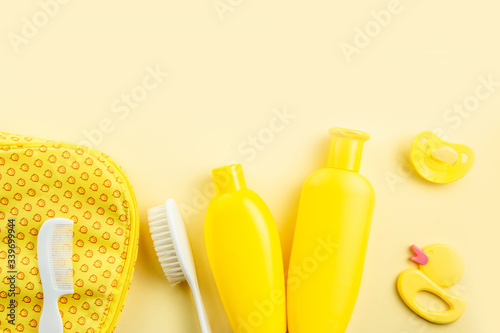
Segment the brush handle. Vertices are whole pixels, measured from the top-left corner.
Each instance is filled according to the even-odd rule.
[[[63,326],[62,319],[59,312],[58,305],[58,296],[47,293],[44,293],[42,313],[39,322],[39,333],[63,333]]]
[[[202,332],[203,333],[212,333],[212,331],[209,323],[208,318],[201,295],[201,294],[198,283],[195,279],[194,281],[187,281],[190,286],[193,294],[197,309],[200,324]]]

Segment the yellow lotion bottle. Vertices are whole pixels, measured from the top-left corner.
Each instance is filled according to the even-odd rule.
[[[240,163],[215,169],[212,172],[217,195],[210,201],[205,221],[205,238],[208,257],[214,278],[224,307],[234,333],[286,333],[286,311],[284,269],[278,230],[270,211],[264,202],[254,191],[247,189]]]
[[[369,135],[359,131],[337,128],[332,128],[329,132],[332,137],[328,166],[313,173],[304,184],[301,195],[296,228],[291,255],[287,286],[288,304],[288,325],[289,333],[340,333],[346,330],[355,305],[361,281],[375,199],[374,191],[368,180],[358,173],[364,142],[369,139]]]

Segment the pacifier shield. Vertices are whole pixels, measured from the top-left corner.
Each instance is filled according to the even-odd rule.
[[[474,152],[467,146],[460,144],[453,144],[442,140],[435,134],[429,131],[427,131],[418,135],[414,140],[412,147],[410,159],[418,174],[428,181],[441,184],[453,182],[465,176],[471,169],[475,160]]]

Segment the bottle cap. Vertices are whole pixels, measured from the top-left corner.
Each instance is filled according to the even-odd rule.
[[[358,172],[360,165],[364,142],[370,138],[369,134],[359,131],[342,128],[332,128],[328,131],[332,138],[329,155],[328,166],[329,167],[341,169]]]
[[[215,187],[216,193],[219,194],[223,194],[244,189],[246,189],[246,184],[241,164],[235,164],[221,167],[212,170],[212,175]]]

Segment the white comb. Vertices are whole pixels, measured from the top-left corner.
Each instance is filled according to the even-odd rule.
[[[63,324],[59,313],[58,304],[58,299],[63,295],[74,293],[73,286],[73,273],[72,266],[73,244],[73,228],[74,224],[72,220],[61,218],[53,218],[44,222],[39,231],[37,241],[37,254],[39,270],[43,289],[43,307],[41,316],[39,322],[39,333],[63,333]]]

